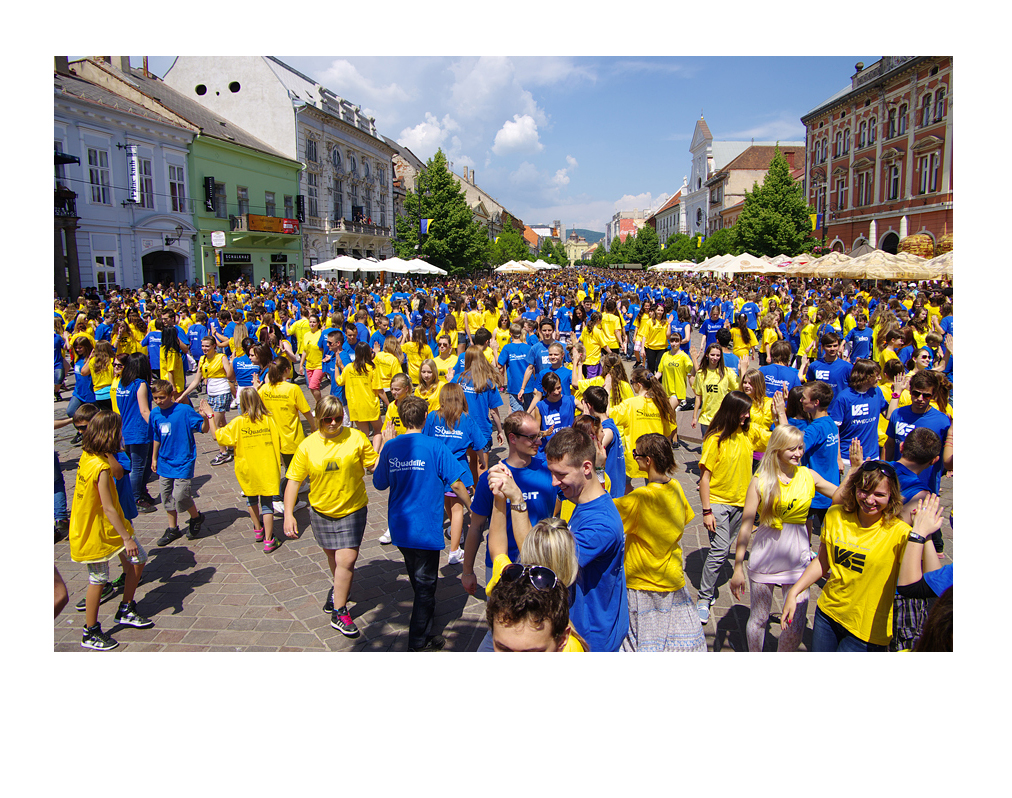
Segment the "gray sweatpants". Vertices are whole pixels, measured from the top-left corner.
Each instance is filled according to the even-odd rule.
[[[708,534],[710,546],[703,568],[697,602],[699,604],[708,603],[714,595],[719,573],[727,560],[732,546],[738,536],[743,516],[743,507],[711,503],[716,526],[715,531]]]

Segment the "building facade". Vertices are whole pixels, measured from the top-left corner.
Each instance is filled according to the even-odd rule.
[[[825,221],[821,232],[828,247],[846,252],[865,242],[888,252],[896,252],[899,242],[910,234],[926,234],[934,241],[953,231],[952,150],[953,98],[953,57],[885,56],[867,68],[859,62],[849,85],[801,118],[806,127],[806,183],[809,201]]]
[[[577,260],[582,260],[589,249],[591,245],[586,241],[585,237],[578,235],[574,228],[566,240],[564,245],[569,264],[572,267]]]
[[[251,133],[287,158],[301,162],[297,203],[304,241],[304,268],[344,255],[382,259],[393,255],[394,190],[392,160],[395,150],[378,134],[374,118],[365,116],[361,108],[275,58],[262,56],[179,56],[165,74],[165,83]]]
[[[171,116],[126,99],[73,71],[65,58],[59,58],[54,76],[55,224],[54,259],[54,285],[61,296],[78,295],[83,288],[92,287],[103,293],[112,287],[139,288],[146,284],[194,281],[194,228],[189,170],[189,150],[196,128]]]
[[[467,204],[471,208],[474,221],[486,230],[489,240],[494,241],[504,228],[504,207],[484,191],[477,186],[475,180],[475,171],[465,166],[463,176],[451,173],[463,190]]]
[[[647,219],[647,223],[655,229],[659,241],[662,246],[666,243],[669,237],[681,232],[681,196],[686,187],[684,181],[682,188],[658,210]]]
[[[193,196],[191,222],[195,280],[203,284],[223,284],[241,277],[256,282],[266,279],[288,279],[302,276],[302,239],[297,214],[299,163],[289,159],[242,128],[164,84],[162,80],[141,70],[131,70],[127,58],[118,65],[91,57],[73,64],[84,76],[117,95],[174,118],[198,131],[189,148],[188,180]],[[213,233],[223,233],[225,246],[215,247]]]
[[[605,246],[609,251],[613,240],[618,236],[623,242],[627,236],[637,231],[646,224],[647,212],[639,208],[632,211],[620,211],[615,213],[612,218],[605,226]]]
[[[762,145],[751,145],[722,168],[714,172],[704,184],[709,190],[709,206],[707,222],[707,230],[711,232],[733,225],[741,209],[727,213],[731,209],[743,204],[746,192],[753,190],[756,183],[762,184],[775,153],[778,148],[787,161],[790,171],[804,164],[805,142],[781,142],[778,146]]]

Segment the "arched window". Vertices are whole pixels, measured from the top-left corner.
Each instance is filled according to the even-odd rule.
[[[370,167],[368,161],[363,161],[363,170],[365,178],[369,178],[371,174],[370,171]]]
[[[932,123],[932,111],[931,107],[932,103],[932,97],[930,93],[925,93],[922,98],[921,115],[921,126],[927,126]]]
[[[846,128],[844,133],[843,142],[843,154],[845,155],[849,153],[850,149],[850,145],[851,133],[850,128]]]
[[[332,151],[332,162],[335,170],[340,171],[342,170],[342,161],[339,149],[335,146]]]
[[[869,119],[868,128],[868,144],[870,145],[875,143],[877,138],[877,118],[873,116]]]
[[[866,144],[866,140],[867,122],[862,120],[859,124],[858,133],[858,140],[857,144],[858,148],[863,148]]]
[[[843,153],[843,132],[837,132],[835,141],[834,152],[834,157],[840,157]]]
[[[888,116],[888,133],[887,138],[894,138],[897,134],[897,128],[896,109],[890,109]]]
[[[350,171],[353,175],[357,175],[357,162],[356,158],[353,154],[349,154]]]
[[[941,87],[936,91],[935,98],[935,122],[939,121],[943,118],[945,110],[945,88]]]
[[[907,123],[908,107],[906,104],[902,104],[899,109],[898,130],[898,135],[904,135],[907,131]]]

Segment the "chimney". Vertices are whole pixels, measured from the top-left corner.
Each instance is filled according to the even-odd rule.
[[[463,169],[463,176],[464,182],[468,182],[468,167],[465,165]]]
[[[474,169],[472,169],[470,174],[471,176],[471,183],[472,185],[476,185],[475,180],[475,174],[476,174]]]
[[[144,56],[142,61],[143,67],[143,74],[145,78],[149,78],[151,76],[149,71],[148,64],[148,56]]]
[[[69,76],[71,73],[69,67],[69,60],[67,56],[55,56],[54,61],[54,66],[55,72],[61,75]]]
[[[120,71],[126,74],[130,74],[130,56],[119,56],[114,64]]]

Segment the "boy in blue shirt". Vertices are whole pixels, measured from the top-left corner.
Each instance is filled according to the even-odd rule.
[[[847,358],[850,362],[854,362],[858,359],[871,359],[873,350],[872,345],[873,331],[867,328],[867,314],[860,310],[855,317],[856,326],[847,335],[844,340],[849,349]]]
[[[793,353],[790,344],[786,341],[778,341],[770,346],[770,352],[772,363],[760,367],[759,370],[763,375],[766,385],[766,395],[771,398],[779,391],[789,391],[801,384],[800,376],[798,370],[787,365]]]
[[[828,383],[833,387],[834,393],[838,394],[847,387],[850,373],[852,368],[851,364],[839,357],[840,337],[836,332],[825,332],[820,339],[820,344],[823,350],[823,357],[815,361],[809,366],[806,376],[807,381],[819,380]]]
[[[152,385],[152,404],[149,421],[152,431],[152,470],[159,478],[161,497],[170,525],[155,545],[166,546],[183,535],[177,524],[177,510],[185,510],[190,516],[187,539],[196,540],[205,517],[197,509],[191,497],[191,486],[196,458],[194,431],[208,432],[210,422],[187,404],[173,401],[174,388],[171,382],[157,379]]]
[[[524,410],[529,406],[530,397],[521,394],[520,390],[528,363],[528,357],[531,347],[527,344],[522,342],[523,327],[519,322],[513,322],[510,326],[511,341],[503,347],[498,356],[498,362],[501,371],[506,378],[506,385],[511,411]]]
[[[409,627],[408,648],[412,651],[438,651],[445,646],[442,636],[431,634],[440,553],[444,547],[443,526],[443,494],[451,490],[467,509],[471,504],[463,480],[466,467],[455,458],[444,443],[422,434],[427,414],[427,401],[410,395],[401,400],[398,411],[405,430],[394,438],[391,425],[384,429],[377,466],[372,477],[376,490],[390,490],[388,505],[388,521],[391,538],[403,555],[408,576],[414,592],[414,599]]]

